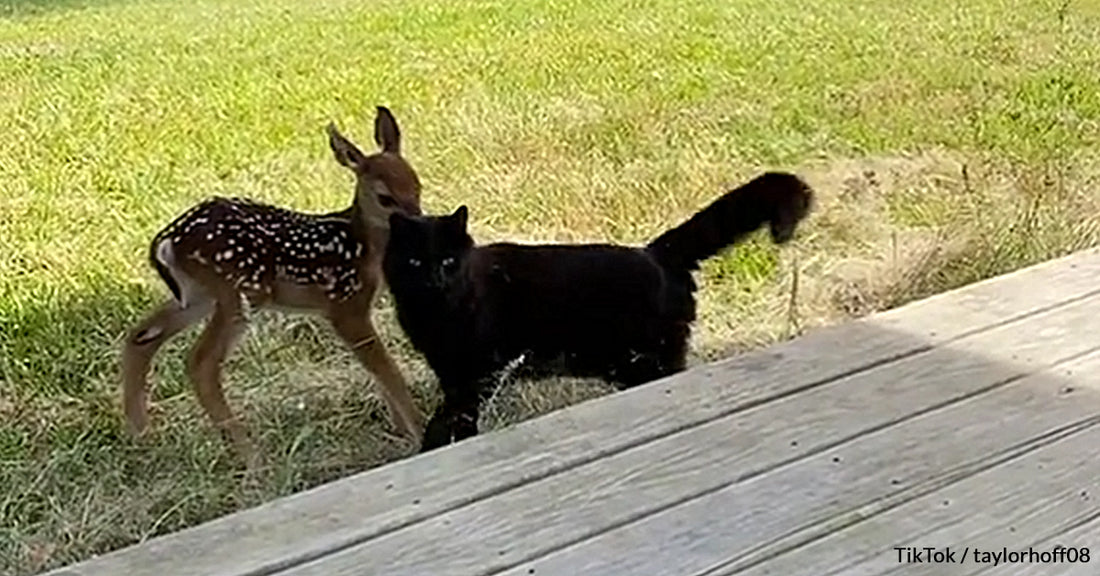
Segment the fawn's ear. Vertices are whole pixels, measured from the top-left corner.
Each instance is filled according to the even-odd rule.
[[[456,230],[465,233],[466,231],[468,219],[468,211],[466,205],[461,205],[454,213],[449,216],[449,219]]]
[[[377,144],[381,147],[384,152],[388,152],[396,154],[400,154],[400,133],[396,119],[390,111],[385,106],[377,106],[377,114],[375,120],[375,132],[374,137]]]
[[[350,169],[354,169],[362,165],[365,158],[364,154],[350,141],[342,135],[336,127],[334,123],[329,123],[326,128],[329,138],[329,143],[336,160],[342,165]]]

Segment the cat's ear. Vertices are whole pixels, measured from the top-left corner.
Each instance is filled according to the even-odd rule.
[[[464,205],[462,205],[449,217],[456,229],[465,232],[467,227],[468,217],[468,208]]]

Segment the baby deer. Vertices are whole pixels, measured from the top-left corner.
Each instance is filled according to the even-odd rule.
[[[380,106],[375,121],[375,140],[382,150],[368,157],[330,123],[327,127],[330,146],[338,162],[355,173],[357,187],[351,208],[326,214],[301,213],[240,198],[214,197],[189,209],[154,237],[149,248],[149,261],[174,295],[127,334],[122,356],[123,404],[131,431],[138,436],[147,429],[147,372],[158,349],[180,331],[210,315],[209,322],[190,352],[186,370],[202,408],[247,462],[253,453],[245,426],[239,422],[227,404],[220,383],[221,365],[245,327],[244,306],[255,309],[263,307],[323,315],[381,385],[381,394],[398,431],[419,443],[423,418],[413,402],[407,384],[376,333],[369,311],[383,279],[380,266],[389,234],[389,215],[396,212],[408,215],[421,215],[419,176],[401,155],[399,126],[389,110]]]

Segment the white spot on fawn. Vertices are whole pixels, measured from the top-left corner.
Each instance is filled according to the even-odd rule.
[[[195,250],[188,256],[192,259],[196,261],[201,264],[206,264],[207,262],[203,255],[199,250]]]

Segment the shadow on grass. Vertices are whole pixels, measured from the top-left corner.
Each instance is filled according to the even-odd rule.
[[[270,397],[243,410],[268,462],[251,483],[243,482],[234,456],[188,395],[166,404],[146,437],[136,439],[126,434],[114,395],[100,391],[70,403],[52,403],[43,399],[20,404],[16,411],[4,414],[4,426],[0,431],[0,482],[4,487],[0,500],[0,570],[2,574],[34,573],[208,521],[227,513],[329,482],[409,454],[409,447],[385,434],[384,413],[361,395],[336,394],[326,402],[297,404]]]
[[[197,327],[165,346],[155,366],[152,422],[148,435],[137,440],[127,433],[119,403],[119,356],[121,341],[127,331],[167,295],[160,286],[129,283],[106,276],[88,278],[79,292],[50,291],[33,303],[0,311],[0,474],[0,573],[32,573],[211,519],[231,511],[331,481],[407,454],[412,448],[391,434],[385,409],[368,384],[370,379],[323,325],[293,315],[256,318],[256,329],[225,365],[226,392],[233,406],[244,419],[269,463],[255,484],[242,484],[233,454],[198,406],[182,373],[184,350],[192,344]]]
[[[0,375],[23,394],[54,396],[82,396],[90,391],[94,383],[111,370],[117,371],[119,343],[122,337],[143,311],[148,309],[165,296],[160,292],[136,285],[98,278],[79,293],[59,296],[15,310],[0,311]]]
[[[383,406],[364,382],[367,376],[335,355],[326,337],[317,346],[329,352],[321,360],[295,350],[296,364],[280,361],[277,347],[310,349],[310,344],[286,333],[286,324],[261,329],[253,358],[246,357],[226,369],[227,393],[269,461],[254,484],[241,483],[236,459],[189,393],[183,377],[158,379],[174,381],[175,392],[157,398],[149,434],[136,440],[125,429],[118,396],[118,352],[121,338],[132,324],[164,295],[156,289],[105,283],[82,294],[0,318],[0,359],[8,382],[0,391],[0,486],[0,569],[0,573],[33,573],[176,530],[351,474],[407,454],[411,448],[391,435]],[[181,359],[165,348],[176,377]],[[190,338],[181,338],[180,347],[190,345]]]

